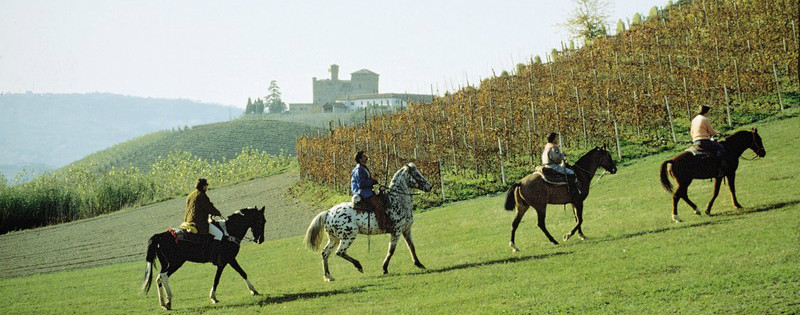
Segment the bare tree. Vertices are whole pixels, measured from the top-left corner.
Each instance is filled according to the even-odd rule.
[[[591,42],[592,39],[607,35],[609,12],[612,5],[604,0],[574,0],[576,7],[571,13],[568,19],[563,25],[572,36],[572,37],[581,41],[586,44]]]

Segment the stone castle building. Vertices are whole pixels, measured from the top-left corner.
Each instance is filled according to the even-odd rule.
[[[379,90],[379,74],[373,72],[369,70],[364,69],[351,73],[351,80],[338,80],[339,65],[334,64],[328,69],[331,75],[330,79],[325,79],[319,80],[316,78],[312,78],[313,90],[313,103],[323,105],[328,103],[335,102],[340,99],[346,99],[356,95],[377,94]]]
[[[350,80],[338,80],[339,66],[334,64],[329,67],[330,79],[322,79],[312,78],[313,98],[313,103],[299,103],[289,104],[292,113],[347,112],[362,109],[368,106],[391,106],[403,108],[407,106],[409,102],[428,102],[432,101],[432,95],[428,95],[400,93],[379,93],[379,74],[366,69],[353,72]]]

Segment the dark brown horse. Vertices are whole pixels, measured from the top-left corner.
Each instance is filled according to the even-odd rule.
[[[739,158],[746,149],[750,149],[755,152],[758,157],[764,157],[766,153],[762,140],[755,128],[749,131],[738,131],[720,142],[726,150],[723,156],[727,166],[724,176],[719,176],[719,162],[712,158],[702,158],[689,152],[683,152],[662,163],[660,169],[660,175],[662,186],[669,192],[673,194],[673,202],[672,219],[676,222],[681,222],[677,212],[678,201],[682,198],[693,210],[695,214],[700,215],[696,205],[689,200],[687,190],[693,179],[707,179],[714,178],[714,188],[712,196],[706,207],[705,214],[710,215],[711,209],[719,191],[723,178],[727,177],[733,203],[736,208],[741,208],[735,193],[735,173],[739,164]],[[667,173],[671,174],[677,182],[677,187],[674,191]]]
[[[562,204],[573,203],[576,226],[564,236],[564,241],[568,240],[577,231],[582,239],[586,239],[581,229],[583,206],[583,202],[588,195],[591,180],[599,166],[613,174],[617,171],[615,164],[609,152],[603,148],[596,147],[581,157],[573,166],[575,172],[578,179],[578,186],[582,194],[580,199],[572,202],[566,185],[556,186],[545,182],[539,173],[533,173],[526,176],[519,182],[514,184],[509,188],[505,204],[505,209],[511,211],[516,207],[516,216],[512,224],[510,245],[515,252],[520,250],[515,246],[515,232],[523,216],[531,205],[536,210],[538,218],[538,226],[549,240],[554,244],[559,245],[548,231],[545,225],[546,209],[547,204]]]

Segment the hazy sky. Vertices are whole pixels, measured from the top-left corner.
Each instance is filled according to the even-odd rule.
[[[150,97],[181,98],[244,107],[248,97],[264,97],[270,80],[277,80],[286,103],[311,102],[311,77],[328,78],[329,64],[340,64],[339,79],[349,79],[349,73],[365,68],[380,74],[380,92],[430,93],[431,84],[441,92],[491,74],[493,67],[497,73],[537,54],[543,56],[569,37],[560,25],[575,5],[571,0],[496,1],[436,1],[432,0],[376,1],[199,1],[112,1],[0,0],[0,92],[71,93],[104,92]],[[647,13],[653,5],[664,6],[667,0],[612,0],[610,24],[613,33],[618,18],[630,18],[636,12]]]

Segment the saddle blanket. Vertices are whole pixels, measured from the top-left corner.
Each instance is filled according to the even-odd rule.
[[[557,172],[551,169],[541,166],[537,166],[535,169],[534,174],[539,174],[546,183],[557,186],[565,185],[567,184],[566,179],[566,175]]]

